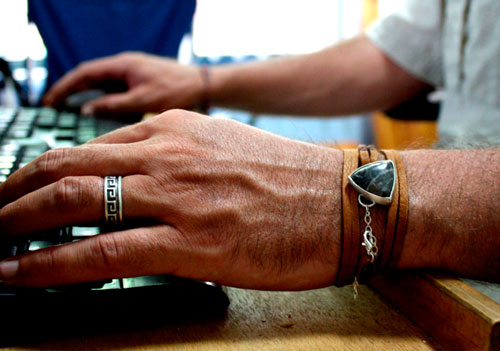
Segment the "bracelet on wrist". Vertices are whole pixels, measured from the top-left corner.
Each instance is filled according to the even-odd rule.
[[[365,283],[374,275],[395,266],[402,250],[408,217],[408,193],[406,175],[404,164],[400,154],[393,150],[386,150],[380,151],[371,146],[361,146],[356,150],[344,150],[343,174],[342,179],[342,231],[340,239],[340,259],[335,285],[340,286],[353,283],[355,298],[357,294],[357,282]]]

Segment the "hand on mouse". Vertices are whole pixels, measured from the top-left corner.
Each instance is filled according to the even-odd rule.
[[[203,95],[203,82],[197,67],[181,65],[172,60],[141,53],[124,53],[83,63],[60,79],[46,94],[43,101],[47,105],[56,106],[72,93],[93,88],[100,83],[111,80],[124,82],[129,88],[125,92],[109,94],[87,103],[82,108],[82,114],[94,114],[105,113],[109,114],[132,113],[161,112],[173,108],[194,108],[199,102]]]

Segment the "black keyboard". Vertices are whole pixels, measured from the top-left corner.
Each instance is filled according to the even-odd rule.
[[[166,275],[116,279],[40,289],[10,287],[0,284],[0,308],[4,314],[7,308],[15,310],[16,316],[23,308],[32,313],[45,314],[53,312],[54,303],[69,302],[74,306],[74,301],[86,301],[85,308],[79,303],[78,314],[90,313],[95,309],[104,308],[116,316],[122,311],[125,303],[127,314],[131,312],[130,298],[139,298],[136,312],[165,308],[171,311],[175,309],[206,310],[219,310],[227,308],[229,301],[221,287],[211,283],[178,278]],[[73,113],[61,112],[48,108],[19,108],[15,109],[0,107],[0,183],[4,182],[9,175],[51,148],[76,146],[101,135],[125,124],[117,121],[77,115]],[[32,235],[30,239],[7,243],[0,241],[0,259],[2,259],[47,247],[67,243],[101,233],[101,227],[69,227],[56,229]],[[92,308],[87,308],[90,300]]]

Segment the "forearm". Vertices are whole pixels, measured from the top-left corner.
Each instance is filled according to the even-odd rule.
[[[221,66],[212,69],[208,96],[212,105],[244,109],[259,112],[282,114],[317,115],[343,115],[388,108],[406,100],[427,86],[396,65],[365,37],[360,37],[312,54],[271,60],[252,64]]]
[[[0,187],[0,231],[5,239],[25,238],[33,233],[76,224],[93,224],[103,220],[103,177],[112,174],[123,174],[123,218],[153,220],[158,224],[99,235],[83,240],[10,258],[0,264],[0,280],[7,284],[42,287],[121,277],[166,274],[248,288],[290,290],[318,288],[332,284],[339,268],[342,222],[341,182],[343,169],[342,151],[290,140],[229,120],[215,119],[181,110],[172,110],[147,121],[117,130],[80,147],[52,150],[12,174]],[[500,202],[500,150],[464,151],[402,151],[408,175],[409,205],[408,226],[398,268],[438,268],[473,277],[500,281],[498,206]],[[380,226],[374,225],[374,234],[380,238]]]
[[[500,150],[420,150],[401,152],[404,162],[408,179],[409,205],[408,225],[400,258],[396,260],[398,269],[435,268],[478,279],[500,281],[500,238],[497,231],[500,226],[498,211],[500,203]],[[296,216],[289,218],[281,217],[283,228],[292,223],[300,226],[295,237],[301,252],[313,252],[318,259],[307,260],[304,256],[300,261],[305,263],[294,271],[290,271],[297,285],[277,281],[278,288],[285,285],[299,290],[332,284],[338,273],[341,248],[342,215],[341,183],[343,164],[342,151],[317,147],[311,160],[321,160],[320,167],[316,161],[299,174],[311,176],[294,176],[297,185],[307,179],[307,186],[299,186],[298,190],[312,188],[316,193],[315,197],[305,190],[297,197],[302,200],[294,202],[296,208],[294,213],[301,215],[299,225]],[[382,240],[379,223],[374,228],[374,233],[378,240]],[[279,250],[281,257],[289,257],[283,248]],[[288,277],[285,269],[280,276],[286,281]],[[364,230],[364,223],[360,216],[360,230]],[[360,248],[362,256],[366,251]],[[302,283],[298,276],[304,279]]]
[[[410,204],[408,227],[404,246],[398,268],[432,267],[448,270],[462,275],[489,280],[500,281],[500,238],[498,234],[500,223],[498,212],[500,201],[500,150],[422,150],[402,153],[407,167]]]

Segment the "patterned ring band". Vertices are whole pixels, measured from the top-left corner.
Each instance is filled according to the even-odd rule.
[[[123,222],[122,201],[122,193],[121,189],[122,181],[122,176],[108,176],[104,178],[104,199],[105,217],[105,221],[107,225],[118,225]]]

